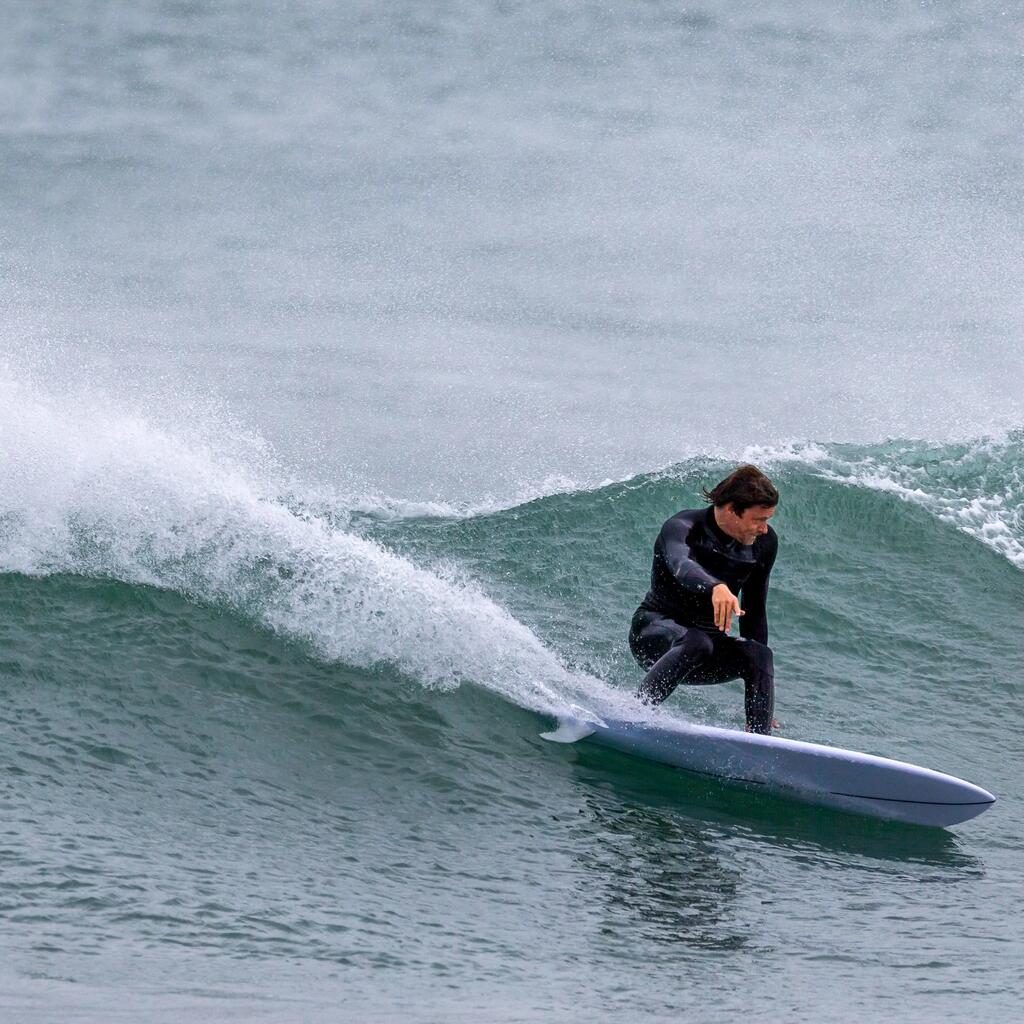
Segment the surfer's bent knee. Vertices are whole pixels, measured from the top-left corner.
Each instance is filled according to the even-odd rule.
[[[672,645],[674,647],[681,647],[689,657],[699,661],[703,661],[714,653],[714,644],[711,638],[701,630],[693,628],[687,628],[683,634],[675,639]]]

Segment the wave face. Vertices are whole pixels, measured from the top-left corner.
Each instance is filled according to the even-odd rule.
[[[984,852],[971,853],[951,839],[851,823],[841,816],[756,799],[584,748],[557,751],[537,738],[546,713],[598,696],[639,713],[629,697],[640,675],[624,644],[629,615],[646,588],[651,546],[660,523],[730,468],[709,456],[587,490],[556,480],[551,491],[510,507],[413,506],[384,499],[301,490],[257,442],[159,429],[151,419],[8,382],[0,408],[5,457],[0,467],[0,703],[6,767],[3,901],[11,935],[30,927],[39,944],[11,955],[10,1004],[25,1009],[46,998],[81,1007],[76,979],[89,979],[99,1006],[123,956],[135,957],[142,977],[164,977],[157,1009],[167,1011],[167,984],[203,1011],[224,962],[267,964],[275,994],[313,1017],[344,990],[371,1016],[383,1006],[375,978],[384,969],[403,993],[423,982],[440,1006],[446,977],[460,979],[471,1005],[483,1006],[491,973],[518,1007],[533,1006],[524,963],[558,996],[557,974],[585,950],[595,965],[646,964],[650,948],[711,951],[727,968],[709,997],[725,1006],[749,956],[775,958],[750,929],[743,880],[772,863],[761,893],[792,892],[809,858],[909,895],[927,878],[1013,877],[1003,818],[977,829]],[[1007,612],[1023,598],[1020,432],[962,443],[802,444],[746,452],[773,474],[784,498],[775,519],[782,546],[769,604],[785,732],[951,769],[1005,795],[1019,783],[1019,742],[1005,717],[1018,700],[1024,652],[1007,628]],[[678,692],[664,712],[737,727],[742,696],[737,683]],[[964,894],[929,912],[930,954],[967,956],[949,922],[976,906],[967,881]],[[800,912],[825,922],[810,944],[842,927],[832,892],[799,895]],[[851,938],[841,954],[867,966],[879,949]],[[236,1008],[267,997],[260,986],[224,994]],[[26,965],[42,957],[54,979],[26,982]],[[657,990],[630,999],[656,1012]],[[989,928],[1009,927],[993,909]],[[898,937],[881,943],[895,957]]]
[[[241,448],[161,431],[140,414],[100,413],[9,383],[3,396],[6,420],[0,426],[10,451],[3,464],[0,565],[5,572],[35,576],[74,575],[172,591],[193,603],[229,611],[304,647],[320,660],[363,669],[386,665],[424,686],[446,688],[470,680],[525,708],[550,711],[622,671],[621,625],[644,592],[650,545],[661,521],[679,507],[696,504],[702,484],[727,472],[728,464],[704,458],[591,490],[560,490],[508,508],[476,509],[297,493],[268,460],[242,456]],[[1001,439],[955,444],[894,442],[873,446],[801,444],[745,452],[778,477],[793,496],[784,501],[777,520],[783,530],[790,518],[821,537],[802,552],[811,575],[826,575],[831,557],[854,565],[875,560],[881,580],[894,538],[921,533],[898,557],[924,557],[931,548],[980,554],[951,535],[953,526],[1019,568],[1024,567],[1020,432]],[[947,566],[952,581],[970,573],[966,562]]]

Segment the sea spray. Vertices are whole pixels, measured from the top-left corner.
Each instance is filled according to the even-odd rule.
[[[0,474],[3,497],[0,569],[27,574],[75,573],[171,589],[194,600],[230,608],[289,638],[307,643],[320,657],[362,667],[389,663],[428,687],[451,687],[468,680],[492,689],[519,705],[543,711],[560,711],[571,695],[601,685],[569,671],[551,650],[462,573],[420,568],[373,539],[361,537],[280,500],[272,482],[212,448],[159,428],[139,416],[55,401],[30,388],[7,384],[1,428],[6,454]]]

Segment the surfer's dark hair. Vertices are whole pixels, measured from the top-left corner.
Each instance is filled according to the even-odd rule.
[[[755,506],[776,507],[779,501],[779,493],[767,476],[752,464],[746,464],[741,466],[710,490],[703,488],[703,494],[706,500],[720,508],[731,505],[736,514],[741,515],[749,508]]]

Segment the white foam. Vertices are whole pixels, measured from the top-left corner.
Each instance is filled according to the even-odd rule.
[[[367,514],[377,518],[394,520],[424,518],[467,519],[493,514],[559,494],[569,494],[602,487],[617,481],[608,479],[596,484],[559,474],[544,477],[541,481],[520,487],[511,496],[499,497],[486,495],[474,502],[449,502],[437,500],[419,500],[395,498],[376,491],[364,491],[358,494],[339,495],[336,491],[325,492],[323,499],[324,504],[336,507],[340,504],[349,512]]]
[[[750,458],[759,458],[765,464],[799,461],[822,477],[843,484],[894,494],[902,500],[919,506],[978,540],[1024,571],[1024,478],[1021,474],[1021,434],[1012,432],[1000,436],[988,437],[962,444],[930,444],[923,442],[888,442],[878,452],[851,459],[840,454],[837,446],[806,443],[747,449]]]

